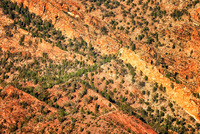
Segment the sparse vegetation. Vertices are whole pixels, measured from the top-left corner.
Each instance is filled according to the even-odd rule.
[[[198,132],[200,125],[191,117],[167,97],[165,84],[152,84],[151,79],[143,70],[138,72],[138,67],[134,67],[130,64],[125,64],[114,54],[108,54],[100,52],[96,44],[83,37],[75,37],[72,39],[66,38],[67,34],[58,29],[51,20],[45,20],[31,12],[22,4],[13,3],[7,0],[0,0],[0,6],[4,14],[8,17],[13,20],[12,24],[4,26],[6,39],[14,38],[16,30],[23,29],[29,33],[25,34],[19,36],[19,44],[22,51],[10,47],[7,51],[0,49],[0,98],[2,102],[11,101],[17,99],[17,103],[16,108],[19,105],[27,115],[21,120],[15,124],[10,125],[9,132],[20,132],[29,125],[34,126],[39,123],[49,124],[36,133],[44,133],[48,131],[50,133],[91,133],[93,127],[97,127],[109,132],[126,133],[134,133],[131,129],[110,120],[115,116],[107,117],[117,111],[122,111],[124,115],[130,117],[135,116],[141,121],[147,124],[159,133],[178,132],[176,133]],[[162,1],[143,0],[139,0],[138,3],[132,0],[115,1],[105,0],[89,1],[81,0],[80,4],[85,5],[86,13],[98,12],[106,22],[109,18],[109,23],[93,24],[92,28],[97,36],[93,36],[88,34],[90,39],[100,40],[105,37],[108,43],[107,50],[111,49],[112,41],[113,37],[119,46],[112,46],[116,51],[125,45],[127,49],[131,49],[136,54],[140,55],[150,63],[159,69],[159,71],[172,81],[171,88],[174,89],[174,82],[181,83],[178,71],[174,73],[168,73],[168,65],[171,60],[166,60],[166,57],[173,57],[175,53],[168,53],[168,50],[184,49],[183,45],[184,33],[179,40],[177,29],[170,24],[176,21],[181,21],[186,18],[192,18],[189,12],[184,8],[181,10],[176,9],[169,11],[163,10]],[[63,50],[70,55],[54,56],[57,58],[52,58],[54,54],[48,51],[37,49],[39,43],[46,43],[46,42]],[[164,29],[165,25],[176,30],[170,30],[178,35],[170,38],[166,36],[168,32]],[[10,94],[5,93],[9,84],[21,91]],[[78,27],[76,23],[83,20],[71,17],[74,28]],[[188,9],[200,2],[198,1],[191,1],[192,5],[187,5]],[[23,98],[25,91],[30,99],[30,102]],[[194,92],[192,98],[200,98],[198,93]],[[5,121],[0,124],[0,129],[7,129],[4,125]],[[166,20],[168,16],[174,18],[171,23]],[[78,11],[82,12],[84,7],[76,7]],[[186,81],[192,78],[190,75],[185,75]],[[15,108],[9,108],[9,112],[14,113]],[[91,26],[84,24],[91,33]],[[194,50],[190,55],[197,54]],[[29,55],[25,50],[31,50]],[[37,100],[37,105],[33,107],[36,103],[32,100]],[[60,17],[56,17],[56,21],[59,21]],[[162,54],[165,49],[167,54]],[[54,60],[59,57],[62,60]],[[173,60],[170,64],[176,64]],[[63,10],[64,14],[69,14]],[[172,41],[175,38],[177,42]],[[12,29],[16,29],[15,33]],[[44,8],[44,15],[46,9]],[[39,53],[36,57],[36,53]]]

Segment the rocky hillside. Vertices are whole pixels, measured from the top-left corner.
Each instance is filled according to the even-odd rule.
[[[199,97],[200,99],[199,66],[199,52],[198,48],[199,44],[200,4],[198,0],[193,1],[189,0],[184,1],[178,0],[78,0],[70,0],[0,0],[0,102],[0,133],[118,133],[198,133],[200,128]]]

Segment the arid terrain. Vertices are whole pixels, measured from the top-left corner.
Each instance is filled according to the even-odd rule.
[[[198,134],[200,130],[200,12],[200,1],[195,0],[77,0],[0,0],[0,133],[85,133],[89,134],[106,133],[113,133],[120,134],[124,133],[143,134],[170,133],[176,134]]]

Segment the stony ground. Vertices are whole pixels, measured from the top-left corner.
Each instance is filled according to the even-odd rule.
[[[96,133],[173,133],[198,133],[199,129],[199,58],[198,46],[199,42],[199,1],[181,1],[177,0],[173,1],[142,0],[134,1],[130,0],[118,1],[94,1],[80,0],[74,1],[68,0],[64,1],[38,0],[12,0],[13,4],[6,0],[2,0],[0,11],[0,95],[1,102],[0,105],[0,133],[7,133],[11,132],[24,133]]]

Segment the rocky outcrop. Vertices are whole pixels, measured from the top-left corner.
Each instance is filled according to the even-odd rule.
[[[32,12],[42,17],[42,19],[52,20],[52,22],[56,28],[61,30],[66,37],[72,38],[76,38],[81,37],[88,43],[92,44],[95,48],[99,49],[103,53],[117,53],[122,46],[118,42],[123,39],[123,43],[127,45],[128,43],[126,35],[122,33],[117,37],[108,27],[108,35],[102,35],[100,28],[106,24],[102,20],[95,16],[91,16],[87,14],[84,14],[84,12],[79,5],[78,1],[75,2],[70,0],[63,1],[43,0],[12,0],[13,2],[22,3],[29,8],[30,12]],[[178,85],[174,83],[175,87],[173,90],[171,87],[171,81],[163,76],[156,68],[142,60],[142,59],[130,51],[125,49],[121,49],[120,51],[122,55],[121,59],[132,64],[133,66],[137,66],[138,71],[142,70],[145,75],[149,76],[150,80],[156,81],[160,84],[163,84],[167,89],[167,94],[181,106],[192,115],[198,119],[199,111],[197,102],[195,98],[191,97],[191,90],[181,85]],[[183,38],[187,41],[187,46],[185,51],[189,54],[182,57],[178,56],[169,57],[164,54],[160,56],[162,57],[169,66],[172,71],[177,72],[184,78],[191,78],[195,77],[194,81],[198,82],[200,80],[199,75],[199,67],[198,69],[199,61],[199,46],[198,31],[194,30],[190,42],[187,34],[183,33],[181,28],[176,34]],[[153,47],[143,44],[141,48],[146,52],[150,53],[153,57],[156,53],[161,50],[156,51]],[[190,17],[192,17],[198,22],[200,10],[196,10],[194,15]],[[180,3],[178,9],[182,9],[187,2],[177,1]],[[161,7],[169,11],[175,8],[168,5]],[[193,50],[193,56],[195,60],[187,57],[191,52]],[[151,63],[151,58],[147,56],[144,58]],[[45,48],[42,49],[46,49],[45,44],[38,45]],[[174,1],[169,1],[172,6]],[[164,4],[168,1],[163,1]],[[162,69],[161,72],[165,72]],[[184,103],[181,101],[184,100]],[[55,52],[58,53],[59,51]]]
[[[17,130],[16,133],[22,133],[22,131],[25,133],[30,133],[31,131],[34,133],[38,131],[43,127],[47,127],[48,126],[45,122],[42,124],[37,124],[31,119],[33,115],[41,116],[42,118],[42,114],[38,111],[40,111],[42,107],[50,113],[54,112],[56,116],[57,110],[51,107],[50,107],[45,103],[40,101],[34,97],[12,86],[7,86],[0,91],[0,95],[5,95],[4,100],[1,96],[0,99],[0,122],[1,126],[3,123],[3,126],[0,131],[2,134],[4,130],[7,133],[9,133],[8,129],[11,132],[17,128],[24,127],[20,130]],[[58,119],[54,122],[48,123],[50,127],[51,126],[59,123]],[[24,125],[26,121],[26,125],[22,126]]]
[[[102,116],[101,118],[102,118],[108,121],[115,121],[113,122],[124,126],[126,130],[129,129],[134,132],[137,133],[146,134],[144,133],[152,134],[156,134],[156,132],[149,126],[144,123],[140,120],[133,116],[128,116],[119,111],[113,111],[115,112],[111,112]]]
[[[55,46],[43,40],[38,39],[40,38],[33,37],[26,31],[20,28],[14,28],[11,30],[10,30],[13,35],[14,36],[10,37],[6,36],[6,31],[4,27],[13,23],[13,20],[12,20],[5,16],[0,8],[0,42],[0,46],[3,51],[9,51],[12,53],[22,53],[22,55],[30,57],[42,57],[43,55],[43,53],[47,53],[49,58],[53,60],[60,61],[67,58],[67,59],[72,61],[76,59],[73,58],[74,55],[76,55],[76,58],[79,59],[82,57],[82,59],[85,59],[85,57],[80,55],[81,54],[72,54],[69,52],[62,50]],[[19,42],[20,38],[25,34],[24,45],[20,45]]]
[[[136,71],[140,72],[141,71],[142,71],[144,75],[148,76],[149,80],[152,81],[156,82],[160,85],[162,84],[165,88],[166,86],[166,92],[170,97],[173,100],[179,105],[187,112],[194,117],[195,117],[196,120],[200,121],[200,119],[199,114],[200,116],[199,109],[199,100],[193,97],[191,92],[189,88],[188,90],[185,86],[178,84],[172,82],[167,78],[163,76],[156,67],[151,65],[147,63],[143,60],[134,52],[130,50],[123,48],[119,50],[119,58],[123,60],[125,63],[129,63],[134,67],[136,67]],[[174,87],[173,90],[171,86],[172,84],[173,83]]]
[[[194,24],[199,25],[200,21],[200,17],[199,19],[200,15],[200,8],[197,8],[191,12],[191,18],[195,19],[193,20],[197,22]],[[196,6],[196,7],[200,7],[198,6],[200,5]]]
[[[19,5],[21,2],[26,6],[27,6],[29,10],[37,15],[41,16],[42,19],[47,20],[52,20],[52,22],[56,28],[61,30],[65,36],[69,37],[70,38],[77,38],[82,37],[86,42],[91,44],[98,49],[103,50],[102,54],[103,53],[117,53],[120,47],[119,42],[118,44],[117,37],[111,32],[109,32],[108,35],[104,35],[102,36],[100,28],[107,25],[97,17],[92,16],[85,14],[83,15],[84,11],[79,11],[76,9],[81,9],[81,6],[79,6],[78,2],[73,2],[69,0],[65,1],[41,0],[12,0],[13,2],[17,2]],[[120,36],[120,38],[122,38],[124,43],[126,43],[126,39],[127,40],[125,35]],[[95,34],[96,31],[99,34]]]

